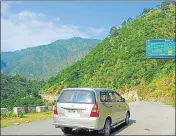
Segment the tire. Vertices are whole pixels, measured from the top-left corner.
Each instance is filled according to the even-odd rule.
[[[104,136],[110,136],[111,130],[111,123],[110,119],[107,119],[105,122],[104,127],[102,131],[100,131],[100,135],[101,134]]]
[[[125,120],[125,125],[128,125],[129,124],[129,120],[130,116],[129,112],[127,112]]]
[[[63,133],[66,134],[71,134],[72,130],[72,128],[64,127],[62,130]]]

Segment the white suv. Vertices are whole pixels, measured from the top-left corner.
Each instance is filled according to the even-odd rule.
[[[71,133],[72,129],[77,128],[81,129],[79,128],[90,130],[99,130],[97,131],[105,136],[109,136],[112,127],[115,127],[123,123],[128,124],[129,122],[130,113],[129,106],[125,103],[125,99],[121,97],[121,95],[115,91],[110,89],[100,88],[67,88],[62,91],[56,103],[54,111],[53,124],[57,128],[61,128],[64,133]]]

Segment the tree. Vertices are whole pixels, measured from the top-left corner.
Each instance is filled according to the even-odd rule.
[[[142,14],[143,15],[144,15],[151,11],[153,9],[149,8],[144,8]]]
[[[163,1],[161,4],[161,9],[166,10],[169,8],[170,2],[166,1]]]
[[[110,29],[110,36],[117,36],[118,34],[117,28],[114,26]]]
[[[30,105],[34,104],[38,101],[42,101],[42,100],[39,94],[40,89],[42,88],[45,82],[41,81],[33,80],[32,79],[30,80],[24,77],[17,75],[12,75],[6,76],[2,75],[1,78],[1,107],[6,108],[10,108],[10,109],[15,106],[25,106],[30,104]],[[31,104],[31,101],[29,100],[32,100],[35,99]]]
[[[127,21],[128,23],[132,21],[132,18],[130,16]]]
[[[126,21],[123,21],[122,26],[124,26],[128,23]]]
[[[171,0],[170,4],[175,5],[176,5],[176,1],[175,0]]]
[[[160,5],[155,6],[159,9],[160,7],[161,9],[161,5]]]

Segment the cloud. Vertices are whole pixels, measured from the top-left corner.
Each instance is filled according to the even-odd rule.
[[[90,27],[88,30],[84,29],[84,30],[78,26],[73,25],[69,24],[63,24],[57,23],[61,20],[60,19],[59,17],[53,18],[51,18],[46,15],[42,13],[36,13],[26,10],[21,11],[17,13],[13,12],[12,3],[10,2],[2,2],[1,21],[1,50],[4,51],[11,51],[23,49],[28,47],[32,47],[40,45],[44,45],[52,42],[59,39],[67,39],[72,37],[76,37],[89,38],[91,34],[92,35],[101,34],[99,33],[104,33],[104,30],[100,28],[101,29],[97,29]]]
[[[23,11],[16,15],[18,16],[16,16],[20,21],[27,20],[36,20],[41,17],[42,17],[46,16],[41,13],[37,14],[36,14],[26,10],[24,11]]]

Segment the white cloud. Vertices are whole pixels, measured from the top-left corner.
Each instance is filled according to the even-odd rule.
[[[46,15],[42,13],[36,13],[26,10],[22,11],[18,13],[14,13],[10,2],[2,2],[1,31],[1,50],[4,51],[11,51],[23,49],[29,47],[30,47],[47,44],[56,40],[61,39],[67,39],[73,37],[77,37],[88,38],[90,34],[91,35],[94,35],[104,33],[104,30],[100,28],[101,29],[96,29],[91,27],[86,31],[85,29],[84,33],[81,28],[79,26],[71,25],[66,25],[60,24],[57,22],[61,20],[60,19],[59,17],[54,18],[50,18]]]

